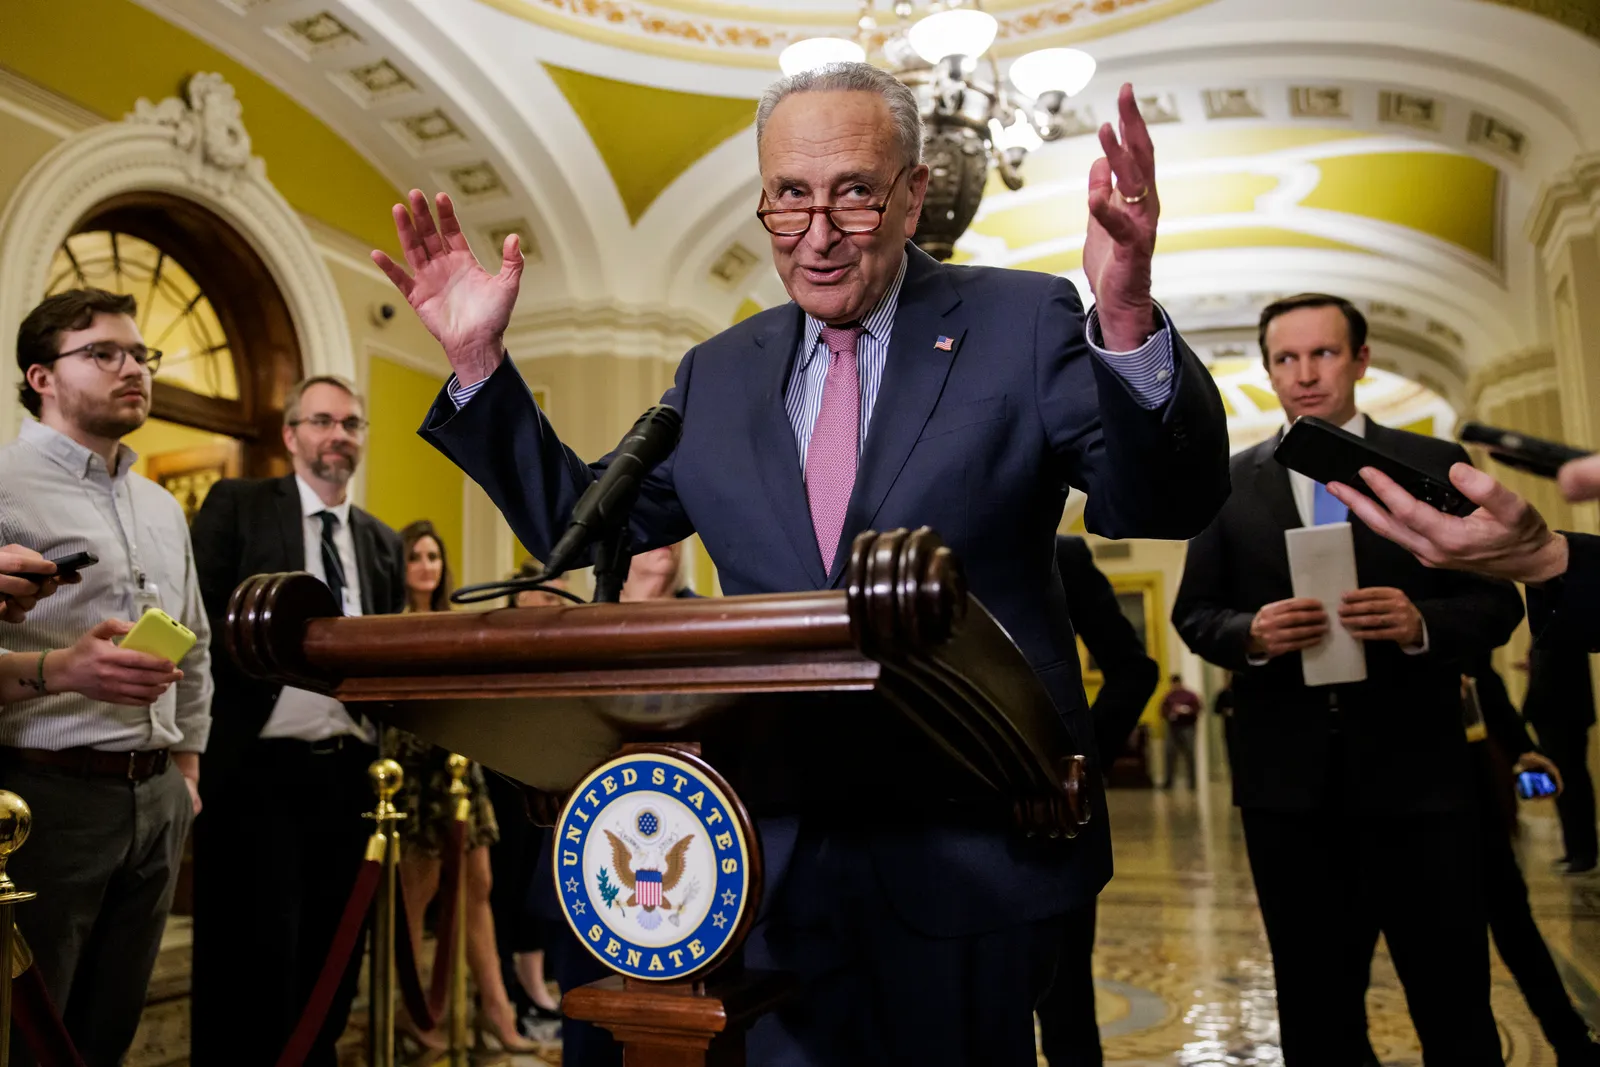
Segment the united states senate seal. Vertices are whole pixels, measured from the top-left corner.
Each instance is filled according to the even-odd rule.
[[[672,980],[705,970],[743,937],[746,918],[755,915],[760,876],[751,870],[749,820],[726,784],[707,764],[686,753],[664,751],[635,751],[605,763],[576,786],[560,815],[554,841],[554,873],[563,912],[580,940],[602,963],[627,976],[651,980]]]

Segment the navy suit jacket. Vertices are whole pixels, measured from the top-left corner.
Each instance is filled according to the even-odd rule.
[[[1209,374],[1174,332],[1175,393],[1160,410],[1144,410],[1118,376],[1090,353],[1078,294],[1064,279],[1039,273],[942,265],[911,245],[884,372],[833,567],[826,573],[813,533],[797,447],[784,401],[805,318],[793,302],[757,314],[695,347],[685,356],[663,401],[684,414],[683,436],[676,452],[651,475],[632,514],[632,535],[642,550],[700,534],[729,596],[839,587],[852,539],[864,529],[931,526],[964,562],[970,589],[1010,633],[1053,697],[1079,751],[1094,758],[1094,732],[1083,692],[1068,605],[1056,566],[1055,537],[1069,485],[1087,492],[1087,528],[1110,537],[1188,538],[1206,526],[1228,495],[1227,438],[1222,404]],[[1103,806],[1077,843],[1023,846],[1001,829],[896,834],[879,844],[878,873],[894,886],[931,876],[942,892],[890,892],[913,926],[951,934],[1054,914],[1091,899],[1111,873]],[[589,464],[562,445],[508,358],[461,412],[442,392],[420,432],[486,490],[529,550],[544,556],[560,535],[579,496],[610,460]],[[934,346],[941,336],[954,339],[948,352]]]

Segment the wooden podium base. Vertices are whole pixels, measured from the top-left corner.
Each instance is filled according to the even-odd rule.
[[[575,989],[563,996],[562,1009],[567,1016],[603,1027],[624,1047],[624,1067],[745,1067],[745,1031],[763,1014],[774,1007],[792,989],[792,976],[775,972],[746,971],[726,976],[714,975],[706,982],[654,983],[614,976]]]

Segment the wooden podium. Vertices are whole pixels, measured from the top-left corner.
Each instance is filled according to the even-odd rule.
[[[524,783],[536,820],[555,827],[556,892],[575,935],[618,975],[565,994],[566,1014],[605,1026],[623,1043],[628,1067],[743,1064],[745,1030],[785,995],[784,976],[744,969],[739,949],[760,907],[763,871],[755,818],[827,810],[866,789],[910,806],[959,800],[1028,835],[1073,836],[1090,817],[1085,769],[1051,699],[1005,631],[966,590],[960,563],[931,530],[861,533],[852,546],[845,589],[773,595],[342,619],[324,583],[304,573],[255,576],[234,591],[224,639],[241,666],[256,676],[325,693]]]

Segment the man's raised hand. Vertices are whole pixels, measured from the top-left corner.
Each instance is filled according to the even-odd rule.
[[[524,263],[516,234],[506,237],[499,274],[490,275],[476,260],[463,233],[447,193],[436,194],[437,226],[425,195],[415,188],[408,195],[409,205],[395,204],[393,213],[398,239],[410,272],[377,249],[370,254],[415,311],[426,328],[441,344],[461,384],[470,385],[490,376],[504,357],[504,336],[518,293]]]
[[[1122,85],[1118,100],[1119,130],[1114,132],[1109,122],[1100,127],[1099,140],[1105,155],[1091,167],[1088,192],[1089,220],[1083,255],[1084,270],[1096,299],[1103,342],[1110,351],[1130,351],[1142,345],[1158,327],[1151,292],[1151,262],[1155,246],[1159,208],[1156,186],[1154,148],[1147,126],[1140,113],[1131,83]]]

